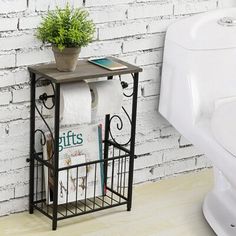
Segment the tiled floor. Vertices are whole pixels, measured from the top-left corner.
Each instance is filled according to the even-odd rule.
[[[62,236],[138,236],[213,236],[215,235],[204,219],[201,209],[201,205],[205,194],[211,189],[213,181],[212,170],[205,170],[200,172],[196,173],[179,176],[158,182],[139,185],[135,186],[133,208],[131,212],[127,212],[125,207],[115,208],[110,210],[71,219],[59,222],[59,226],[57,231],[51,231],[50,221],[36,211],[34,215],[29,215],[27,212],[0,218],[0,236],[30,236],[34,235],[47,236],[53,235]]]

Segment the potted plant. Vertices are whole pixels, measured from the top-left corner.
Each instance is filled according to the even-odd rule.
[[[72,8],[68,3],[64,9],[57,8],[55,11],[49,11],[42,21],[40,25],[37,30],[36,36],[44,43],[51,43],[55,59],[57,68],[60,71],[74,71],[76,67],[78,58],[81,48],[88,45],[92,41],[95,30],[94,22],[88,18],[89,14],[86,10],[79,8]]]

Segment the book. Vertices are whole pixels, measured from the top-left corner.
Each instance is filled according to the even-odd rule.
[[[108,58],[98,58],[96,59],[90,59],[88,60],[89,62],[104,68],[112,71],[115,70],[127,69],[128,67],[120,63]]]
[[[102,158],[102,125],[85,125],[83,126],[79,126],[72,128],[61,129],[59,135],[59,168],[68,167],[85,163],[90,161],[101,160]],[[65,170],[59,171],[58,178],[58,204],[63,204],[97,196],[102,196],[104,192],[103,162],[87,165],[83,165],[79,167],[72,167]],[[53,200],[53,188],[54,184],[53,179],[53,171],[45,165],[44,170],[46,200],[47,204],[52,204]],[[53,165],[53,147],[53,141],[49,132],[45,134],[46,138],[46,143],[43,148],[43,158]]]

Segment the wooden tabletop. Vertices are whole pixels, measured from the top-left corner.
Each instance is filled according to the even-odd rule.
[[[128,74],[134,73],[143,71],[142,70],[142,68],[132,65],[128,63],[112,57],[107,57],[115,61],[127,66],[127,68],[126,69],[111,71],[109,70],[93,64],[89,62],[86,60],[78,60],[78,64],[75,71],[73,72],[61,72],[56,69],[56,67],[55,63],[45,64],[39,64],[32,66],[28,67],[29,71],[48,79],[52,80],[55,83],[64,83],[80,81],[86,79],[92,79],[101,77],[105,77],[117,75]]]

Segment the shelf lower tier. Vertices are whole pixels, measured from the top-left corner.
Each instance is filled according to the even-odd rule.
[[[35,154],[34,164],[35,168],[34,187],[35,185],[34,193],[33,208],[39,211],[52,220],[60,220],[115,207],[128,204],[129,178],[130,154],[127,149],[122,147],[118,148],[117,146],[110,143],[108,150],[108,158],[105,159],[88,162],[57,169],[58,177],[58,203],[55,203],[53,188],[55,181],[53,175],[50,181],[48,176],[56,171],[45,161],[40,153]],[[62,175],[65,181],[63,187],[60,182]],[[72,190],[75,191],[73,195],[71,194]],[[55,209],[57,213],[55,216]]]
[[[57,211],[58,215],[57,220],[61,220],[81,215],[111,208],[127,204],[127,199],[124,199],[119,193],[115,193],[114,191],[107,190],[107,191],[106,195],[102,196],[98,196],[94,198],[91,198],[65,204],[59,205]],[[51,219],[53,219],[53,205],[50,205],[46,204],[46,199],[45,199],[35,202],[34,203],[34,208],[42,213],[46,216]]]

